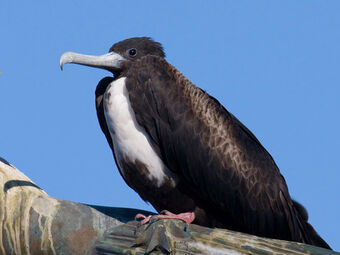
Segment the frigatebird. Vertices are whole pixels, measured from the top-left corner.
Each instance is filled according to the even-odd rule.
[[[73,63],[101,68],[112,72],[113,76],[102,79],[96,89],[96,108],[100,126],[111,148],[120,173],[127,184],[139,194],[143,200],[150,202],[158,212],[167,210],[167,216],[176,218],[173,213],[177,214],[189,223],[194,219],[194,223],[204,226],[224,228],[260,236],[306,243],[330,249],[327,243],[322,239],[308,222],[308,215],[306,209],[290,197],[285,180],[271,156],[251,131],[229,112],[212,96],[192,83],[174,67],[165,60],[165,54],[162,45],[147,37],[137,37],[124,40],[113,45],[107,54],[100,56],[92,56],[69,52],[63,54],[60,60],[60,67],[67,63]]]

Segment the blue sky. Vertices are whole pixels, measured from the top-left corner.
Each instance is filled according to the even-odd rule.
[[[114,42],[134,36],[150,36],[163,44],[169,61],[193,82],[215,97],[253,132],[274,158],[287,181],[291,196],[303,204],[309,211],[310,221],[324,239],[336,250],[340,250],[339,234],[340,224],[340,167],[339,162],[340,132],[340,1],[196,1],[133,1],[121,0],[109,1],[69,0],[19,1],[2,0],[0,8],[1,39],[0,44],[0,156],[11,162],[53,197],[85,203],[112,206],[129,207],[154,210],[126,185],[118,173],[110,150],[97,122],[94,104],[94,90],[99,80],[110,73],[106,71],[68,64],[61,73],[59,66],[59,57],[65,50],[89,54],[105,54]]]

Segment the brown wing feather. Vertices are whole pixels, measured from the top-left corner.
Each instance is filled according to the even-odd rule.
[[[194,85],[163,59],[153,56],[146,56],[132,64],[128,71],[122,75],[127,77],[126,84],[129,93],[131,105],[134,110],[138,122],[148,133],[158,154],[171,171],[175,172],[188,183],[195,192],[190,194],[199,206],[213,215],[228,228],[262,236],[312,243],[304,227],[300,222],[302,220],[291,199],[284,179],[281,175],[273,159],[256,138],[244,125],[231,114],[215,99]]]

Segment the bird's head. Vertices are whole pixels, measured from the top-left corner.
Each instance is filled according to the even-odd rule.
[[[62,55],[60,59],[60,66],[62,70],[64,64],[72,63],[94,67],[105,69],[112,72],[114,75],[120,73],[125,63],[133,62],[147,55],[153,55],[158,56],[164,58],[165,56],[162,45],[148,37],[136,37],[121,41],[115,44],[110,48],[109,53],[99,56],[95,56],[87,55],[71,52],[67,52]]]

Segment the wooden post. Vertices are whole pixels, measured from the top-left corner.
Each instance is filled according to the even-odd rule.
[[[269,239],[221,229],[211,229],[195,225],[186,226],[183,222],[176,220],[163,220],[140,226],[139,222],[134,221],[134,216],[138,213],[148,214],[148,212],[132,209],[107,207],[86,205],[73,202],[56,199],[49,196],[20,171],[0,157],[0,254],[9,255],[31,254],[36,255],[52,255],[120,254],[254,254],[340,254],[332,251],[308,245],[291,242]]]

